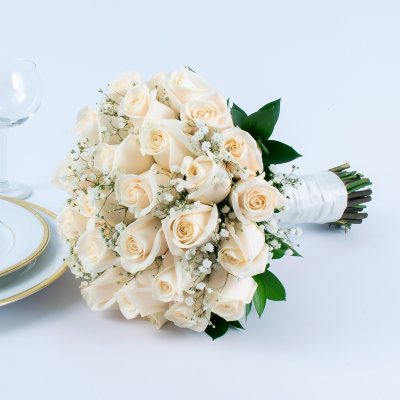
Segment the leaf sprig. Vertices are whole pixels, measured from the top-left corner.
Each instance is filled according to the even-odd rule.
[[[239,321],[227,321],[221,317],[216,314],[212,314],[210,321],[210,324],[205,331],[210,337],[214,340],[226,334],[229,328],[240,329],[244,330],[244,328]]]
[[[257,284],[257,289],[253,298],[253,302],[258,315],[261,316],[266,306],[267,300],[278,301],[286,301],[286,293],[285,289],[283,285],[280,281],[269,269],[269,263],[264,272],[253,277],[253,278]]]
[[[234,102],[231,111],[233,123],[251,134],[258,143],[263,155],[263,163],[266,171],[271,164],[280,164],[290,162],[302,156],[298,152],[288,145],[279,141],[273,140],[269,140],[272,134],[279,117],[280,111],[280,98],[265,105],[255,112],[249,115],[236,104]]]

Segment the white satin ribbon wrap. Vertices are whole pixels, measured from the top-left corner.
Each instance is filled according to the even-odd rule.
[[[301,184],[298,188],[290,187],[286,192],[289,197],[285,210],[276,215],[283,222],[292,224],[301,223],[313,223],[322,224],[336,221],[340,219],[347,206],[348,196],[347,190],[341,179],[335,173],[327,171],[318,174],[308,175],[299,177]]]

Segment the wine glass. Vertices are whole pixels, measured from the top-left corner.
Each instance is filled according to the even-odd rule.
[[[23,123],[33,116],[38,109],[40,105],[42,93],[40,81],[36,66],[33,61],[16,58],[6,57],[0,57],[0,195],[23,199],[29,197],[33,191],[28,186],[21,183],[11,182],[7,180],[7,133],[9,128],[17,126]]]

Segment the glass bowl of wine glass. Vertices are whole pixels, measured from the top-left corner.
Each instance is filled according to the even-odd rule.
[[[40,105],[42,94],[41,84],[36,65],[33,61],[18,58],[6,57],[0,56],[0,194],[16,198],[27,198],[33,192],[28,186],[22,183],[12,182],[7,179],[7,135],[9,130],[22,124],[31,118],[37,111]]]

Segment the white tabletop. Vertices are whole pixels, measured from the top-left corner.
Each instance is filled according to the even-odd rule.
[[[176,2],[80,1],[56,2],[15,0],[3,6],[0,34],[1,53],[36,59],[45,90],[42,107],[35,118],[9,133],[10,177],[32,184],[35,191],[31,200],[58,211],[65,195],[49,186],[52,170],[73,143],[69,132],[79,107],[96,102],[97,90],[121,72],[135,68],[147,77],[160,69],[169,70],[188,64],[249,112],[275,98],[282,97],[281,117],[274,138],[290,143],[305,156],[298,162],[304,173],[317,172],[350,160],[353,166],[374,180],[374,200],[368,209],[370,216],[363,227],[356,226],[349,234],[328,230],[325,226],[305,227],[300,250],[304,258],[288,258],[274,263],[272,269],[286,286],[288,302],[269,303],[261,320],[252,314],[244,332],[232,332],[213,343],[207,336],[169,326],[158,331],[144,321],[126,321],[117,313],[92,313],[81,298],[77,282],[69,272],[50,287],[22,301],[0,308],[0,380],[1,399],[44,399],[122,398],[203,399],[247,398],[288,399],[397,399],[399,390],[400,344],[400,271],[398,259],[399,193],[398,185],[400,62],[398,48],[398,2],[392,1],[319,1],[231,2]]]

